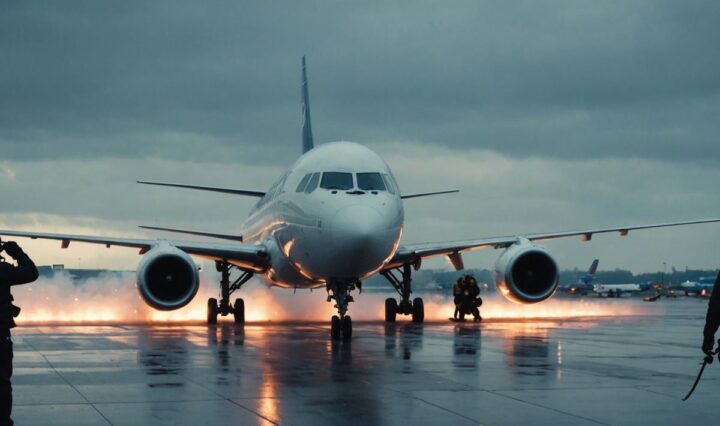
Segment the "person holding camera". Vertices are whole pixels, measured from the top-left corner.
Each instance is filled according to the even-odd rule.
[[[0,253],[4,252],[16,262],[16,266],[6,262],[4,258],[0,255],[0,426],[13,425],[11,417],[12,405],[12,389],[11,385],[13,350],[10,329],[16,326],[14,319],[21,310],[11,302],[14,300],[10,291],[11,286],[33,282],[38,278],[38,271],[34,263],[27,254],[25,254],[18,244],[12,241],[4,243],[0,242]]]

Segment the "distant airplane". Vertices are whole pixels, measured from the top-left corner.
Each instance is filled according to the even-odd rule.
[[[651,285],[647,284],[627,283],[629,284],[597,284],[593,286],[593,292],[599,295],[606,295],[610,297],[619,297],[623,293],[630,293],[644,291],[649,289]]]
[[[714,287],[716,279],[716,276],[708,276],[706,277],[701,277],[698,281],[694,282],[689,280],[680,284],[681,289],[685,291],[686,295],[693,294],[702,297],[709,297]]]
[[[593,283],[597,269],[599,263],[599,259],[594,259],[591,265],[586,273],[579,277],[576,283],[572,284],[560,285],[559,290],[572,294],[576,294],[585,295],[589,292],[593,290],[592,281]]]
[[[424,258],[446,255],[457,270],[464,269],[462,252],[484,248],[504,249],[494,267],[496,286],[505,297],[519,303],[537,303],[553,295],[558,285],[558,266],[548,251],[534,242],[569,237],[578,237],[587,242],[595,234],[616,232],[623,236],[634,230],[714,222],[720,222],[719,218],[653,224],[514,235],[447,242],[401,244],[404,216],[403,200],[458,191],[427,192],[412,194],[402,194],[390,168],[380,156],[362,145],[348,142],[334,142],[315,147],[312,134],[307,76],[304,56],[302,62],[302,155],[266,192],[171,183],[139,182],[146,184],[217,192],[239,196],[255,197],[259,200],[242,226],[243,233],[234,234],[152,227],[145,228],[225,240],[225,242],[194,242],[160,239],[138,239],[2,230],[0,235],[59,240],[63,249],[73,241],[138,249],[142,256],[137,271],[137,287],[145,302],[158,310],[174,310],[187,305],[195,296],[199,287],[198,269],[191,256],[214,260],[218,271],[222,273],[220,302],[213,298],[208,300],[207,321],[214,324],[219,316],[233,314],[236,322],[244,322],[245,305],[241,297],[231,303],[229,297],[257,273],[268,285],[289,288],[325,288],[339,315],[331,317],[331,338],[350,338],[353,324],[347,313],[352,291],[360,289],[362,281],[378,273],[384,276],[400,296],[400,302],[391,297],[385,301],[385,321],[394,322],[397,314],[411,315],[414,322],[424,322],[424,307],[422,298],[412,298],[411,274],[421,267]],[[230,281],[232,270],[239,270],[240,276]]]

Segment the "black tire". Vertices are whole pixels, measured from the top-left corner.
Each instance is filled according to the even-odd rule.
[[[340,318],[336,315],[331,318],[331,331],[330,329],[332,339],[339,339],[341,330],[341,323]]]
[[[245,322],[245,309],[244,300],[241,298],[236,298],[233,307],[234,322],[237,324],[241,324]]]
[[[397,310],[398,306],[396,300],[392,298],[385,299],[385,322],[395,322],[396,320]]]
[[[216,324],[219,311],[217,300],[214,298],[209,298],[207,308],[207,320],[208,324]]]
[[[479,296],[476,300],[476,306],[478,307],[482,306],[483,302],[483,299],[480,297]]]
[[[424,304],[422,298],[414,298],[412,306],[412,321],[415,323],[423,323],[424,319]]]
[[[350,316],[345,316],[342,320],[342,329],[343,339],[346,340],[350,339],[352,336],[352,321]]]

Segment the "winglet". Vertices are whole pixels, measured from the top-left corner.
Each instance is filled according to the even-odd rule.
[[[302,56],[302,83],[301,94],[302,98],[301,103],[301,120],[302,144],[303,154],[313,149],[314,145],[311,123],[311,119],[309,99],[308,84],[306,69],[306,60],[305,56]]]

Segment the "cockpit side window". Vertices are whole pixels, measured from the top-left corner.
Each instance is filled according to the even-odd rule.
[[[317,188],[321,173],[317,172],[318,173],[313,173],[306,186],[304,190],[304,192],[308,194],[312,192]]]
[[[372,191],[385,191],[386,187],[382,175],[379,173],[357,173],[357,181],[359,190]]]
[[[387,174],[382,174],[382,178],[388,190],[391,194],[395,195],[397,192],[396,186],[395,186],[391,177]]]
[[[302,192],[305,190],[306,186],[312,175],[312,173],[307,173],[302,179],[296,189],[296,192]]]
[[[320,185],[321,188],[332,190],[350,190],[354,188],[352,173],[336,172],[324,172],[322,178]]]

